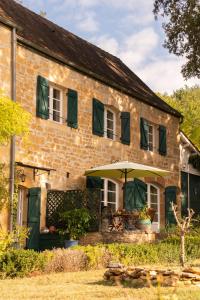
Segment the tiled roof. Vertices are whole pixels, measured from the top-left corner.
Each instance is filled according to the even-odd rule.
[[[90,43],[86,41],[33,12],[12,0],[0,0],[0,17],[8,20],[14,23],[18,26],[17,34],[19,38],[23,39],[24,43],[28,43],[39,47],[41,51],[47,51],[49,55],[52,54],[70,65],[110,86],[114,87],[131,96],[146,103],[178,117],[181,117],[181,114],[167,104],[160,98],[133,72],[118,58]]]

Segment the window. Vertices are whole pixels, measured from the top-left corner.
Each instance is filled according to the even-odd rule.
[[[111,180],[105,179],[103,181],[103,185],[101,190],[102,202],[104,206],[107,206],[111,208],[111,211],[115,212],[118,208],[119,204],[118,203],[119,193],[118,188],[119,190],[118,184]]]
[[[58,89],[53,86],[49,86],[48,102],[49,118],[51,120],[61,123],[62,117],[62,94],[61,90]]]
[[[106,137],[113,140],[115,139],[115,115],[113,111],[109,109],[105,108],[105,112],[104,110],[105,116],[104,114],[105,118],[104,123],[105,128],[104,129],[105,137]]]
[[[154,142],[155,138],[154,134],[155,136],[155,129],[153,124],[152,123],[148,123],[148,149],[149,151],[153,151],[154,147],[154,143],[155,144]]]
[[[160,192],[159,188],[154,185],[150,184],[148,184],[147,187],[147,193],[148,207],[155,209],[156,212],[154,218],[152,225],[153,228],[152,229],[156,231],[160,230],[159,229],[160,223]]]

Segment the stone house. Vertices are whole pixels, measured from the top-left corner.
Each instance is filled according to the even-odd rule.
[[[191,208],[196,212],[194,213],[200,214],[200,151],[190,140],[183,132],[180,132],[180,158],[181,180],[181,204],[182,202],[181,209],[183,215],[187,214],[187,208]],[[199,163],[194,163],[197,161]]]
[[[148,205],[155,208],[157,212],[155,223],[157,229],[166,224],[170,213],[169,202],[177,197],[180,191],[180,173],[179,124],[181,120],[181,115],[161,99],[136,75],[118,58],[108,53],[38,15],[12,0],[0,0],[0,79],[1,87],[7,95],[19,102],[32,116],[29,139],[25,141],[18,138],[14,146],[15,150],[14,162],[21,175],[21,179],[19,191],[18,222],[29,227],[35,227],[36,231],[46,226],[46,214],[47,190],[73,190],[86,188],[86,179],[83,175],[85,170],[100,165],[126,160],[157,167],[171,171],[171,175],[165,178],[143,178],[137,181],[137,190],[145,187]],[[103,202],[108,202],[115,209],[122,208],[122,191],[123,181],[105,179],[102,189],[104,196]],[[10,153],[6,146],[1,148],[1,160],[8,163],[14,163],[10,159]],[[1,217],[1,225],[6,228],[9,223],[10,217],[8,213],[4,212]],[[30,220],[30,208],[37,211],[37,216]]]

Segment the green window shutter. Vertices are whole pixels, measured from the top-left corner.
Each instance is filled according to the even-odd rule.
[[[138,210],[142,209],[147,203],[147,184],[144,182],[136,178],[132,181],[127,182],[126,187],[125,207],[125,208],[127,211]]]
[[[172,209],[171,204],[171,202],[176,203],[177,187],[175,186],[167,186],[165,190],[165,221],[166,225],[176,224],[176,223]]]
[[[74,128],[78,128],[78,95],[77,91],[76,91],[69,89],[67,95],[68,95],[68,99],[67,116],[67,125],[70,127]]]
[[[130,112],[122,112],[121,115],[121,142],[124,144],[130,145]]]
[[[165,156],[167,153],[167,147],[166,132],[166,127],[161,125],[159,127],[159,152],[160,154]]]
[[[49,118],[49,114],[48,103],[49,102],[48,97],[49,91],[48,84],[48,80],[42,77],[43,76],[38,76],[37,79],[37,96],[36,109],[36,113],[37,117],[39,117],[43,119],[47,119]]]
[[[141,149],[148,150],[148,123],[144,118],[140,118],[140,143]]]
[[[104,136],[104,104],[99,101],[100,100],[94,99],[93,100],[93,122],[92,126],[93,134],[100,136]]]
[[[91,189],[95,189],[102,188],[103,179],[102,181],[101,177],[95,176],[87,176],[86,181],[86,188]]]

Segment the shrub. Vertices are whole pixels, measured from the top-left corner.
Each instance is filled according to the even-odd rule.
[[[100,244],[96,246],[87,245],[89,246],[78,246],[75,248],[80,249],[87,255],[88,261],[88,269],[96,269],[103,268],[107,266],[111,259],[111,254],[107,248],[106,245]]]
[[[32,272],[37,271],[42,271],[44,268],[46,259],[44,255],[40,253],[38,253],[33,250],[14,249],[6,252],[0,257],[0,277],[2,278],[11,277],[9,278],[18,277],[22,277],[26,276]]]
[[[22,226],[16,226],[16,228],[10,233],[1,229],[0,230],[0,256],[6,251],[9,249],[13,249],[17,244],[20,247],[22,247],[26,238],[28,237],[28,229]]]
[[[70,249],[69,250],[65,249],[54,249],[56,250],[49,251],[45,251],[47,256],[50,255],[50,258],[45,268],[45,272],[66,272],[77,271],[86,270],[88,264],[88,260],[87,256],[82,250]]]

